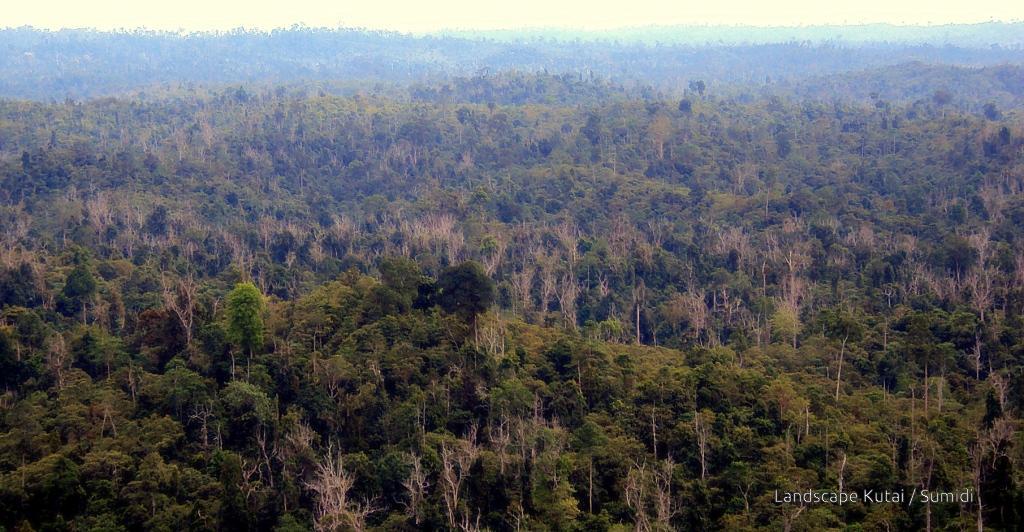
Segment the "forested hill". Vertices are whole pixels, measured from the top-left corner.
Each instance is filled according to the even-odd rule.
[[[916,61],[932,64],[977,66],[1022,63],[1021,43],[1006,37],[1021,25],[1010,25],[988,33],[989,40],[979,46],[979,36],[939,43],[909,40],[856,42],[837,40],[788,40],[781,42],[692,43],[669,41],[520,40],[514,41],[434,35],[418,36],[365,31],[298,28],[267,33],[239,31],[217,34],[177,34],[153,32],[99,32],[83,30],[43,31],[26,28],[0,30],[0,96],[44,100],[118,95],[176,84],[290,83],[301,82],[375,81],[404,84],[508,70],[584,74],[622,83],[638,82],[678,93],[696,78],[715,85],[750,84],[755,87],[766,83],[854,71]]]
[[[977,113],[940,94],[918,101],[816,99],[751,92],[733,97],[696,82],[676,96],[574,75],[494,73],[415,86],[396,96],[367,88],[347,97],[295,86],[164,89],[160,96],[0,102],[0,524],[11,530],[645,530],[1020,529],[1024,524],[1024,378],[1024,139],[1020,108],[994,106]],[[978,499],[890,504],[780,504],[773,493],[811,490],[973,492]]]
[[[796,94],[803,98],[823,100],[841,99],[872,103],[876,101],[900,102],[906,104],[932,99],[938,94],[940,98],[947,98],[962,108],[977,111],[982,110],[987,103],[1002,107],[1024,108],[1024,67],[1017,65],[1004,65],[984,67],[969,67],[927,64],[916,62],[828,76],[817,76],[784,83],[767,90],[780,94]]]
[[[818,44],[839,43],[850,45],[873,43],[905,43],[936,46],[955,46],[971,48],[988,48],[994,45],[1016,48],[1024,47],[1024,22],[989,22],[988,23],[928,25],[924,26],[881,24],[783,26],[717,25],[680,25],[642,26],[594,30],[581,30],[550,28],[481,31],[477,30],[447,31],[442,34],[468,38],[483,38],[509,42],[549,41],[595,41],[629,43],[705,45],[709,44],[738,45],[802,42]]]

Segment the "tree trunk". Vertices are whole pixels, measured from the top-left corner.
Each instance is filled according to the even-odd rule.
[[[837,375],[836,381],[835,396],[835,400],[838,404],[841,382],[841,374],[845,351],[845,346],[848,340],[848,334],[843,340],[838,360]]]
[[[637,303],[636,308],[635,328],[636,336],[636,344],[639,345],[641,344],[640,318],[640,305],[641,304]]]
[[[927,363],[925,364],[924,379],[924,405],[925,417],[928,418],[929,408],[929,367]]]

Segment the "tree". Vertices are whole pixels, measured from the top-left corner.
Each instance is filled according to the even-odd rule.
[[[226,426],[228,434],[225,440],[231,443],[240,443],[249,441],[262,430],[271,425],[277,413],[277,406],[276,401],[272,399],[262,390],[253,384],[242,381],[232,381],[222,389],[220,400],[225,418],[228,422]]]
[[[146,219],[145,226],[145,230],[149,233],[155,236],[163,236],[167,234],[168,216],[168,211],[167,207],[163,205],[159,205],[154,209]]]
[[[656,151],[659,160],[664,159],[664,147],[667,140],[672,132],[672,124],[668,117],[663,114],[659,114],[648,126],[648,134],[652,144]]]
[[[693,80],[689,82],[689,90],[696,92],[701,96],[703,96],[706,89],[706,83],[702,80]]]
[[[13,341],[4,329],[0,329],[0,385],[5,389],[16,387],[21,381],[22,362]]]
[[[438,290],[437,301],[443,310],[449,313],[456,314],[468,321],[475,322],[476,316],[484,312],[494,303],[495,295],[495,289],[493,281],[487,276],[480,264],[473,261],[468,261],[444,270],[438,278],[437,286]]]
[[[418,454],[409,453],[409,474],[402,484],[408,493],[409,501],[407,505],[407,512],[409,516],[413,518],[415,524],[419,525],[422,518],[422,507],[426,501],[427,491],[430,485],[426,472],[423,467],[421,459]]]
[[[935,324],[934,316],[930,313],[914,312],[906,318],[905,335],[902,342],[903,350],[910,360],[916,362],[923,371],[923,391],[924,407],[927,414],[929,407],[929,394],[930,388],[929,377],[932,366],[943,365],[951,359],[954,351],[952,346],[948,343],[939,341],[932,329]]]
[[[389,257],[382,260],[378,267],[381,273],[381,279],[384,285],[398,294],[401,298],[405,308],[410,308],[419,296],[421,287],[427,283],[427,279],[422,273],[418,264],[410,259],[399,257]]]
[[[79,261],[68,275],[58,303],[59,310],[68,317],[81,312],[83,324],[87,321],[87,311],[88,303],[93,297],[97,290],[97,282],[84,258]]]
[[[786,302],[781,301],[772,316],[771,321],[772,329],[781,337],[787,337],[791,338],[793,347],[796,348],[798,336],[801,330],[801,326],[798,311]]]
[[[596,114],[589,114],[586,123],[580,130],[580,133],[594,146],[598,145],[601,139],[601,118]]]
[[[351,493],[356,481],[355,475],[345,470],[341,454],[329,453],[317,466],[313,480],[307,483],[307,487],[316,495],[315,529],[319,532],[329,532],[347,530],[358,532],[365,530],[367,517],[376,510],[371,501],[357,502]]]
[[[186,347],[191,347],[197,299],[198,286],[191,274],[176,281],[171,281],[166,274],[161,276],[161,281],[163,289],[162,294],[165,307],[176,316],[186,337]]]
[[[831,338],[840,342],[841,346],[837,359],[836,376],[835,399],[838,403],[840,390],[844,357],[849,341],[859,341],[864,329],[859,320],[846,310],[833,310],[826,313],[825,318],[825,326],[826,334]]]
[[[82,328],[81,335],[72,341],[70,346],[72,359],[76,361],[77,365],[83,368],[94,378],[105,377],[109,379],[113,370],[118,369],[128,360],[119,339],[111,336],[95,325]]]
[[[37,277],[30,263],[25,262],[16,268],[7,269],[7,268],[0,269],[0,308],[7,306],[35,307],[41,303],[42,299],[37,288]]]
[[[983,110],[984,115],[988,120],[995,121],[999,120],[1001,117],[1001,113],[997,106],[993,102],[989,102],[984,105]]]
[[[955,276],[958,281],[973,267],[978,260],[978,252],[967,239],[956,235],[949,235],[937,249],[935,255],[937,262],[945,267]]]
[[[441,461],[440,485],[445,506],[445,511],[450,529],[457,530],[462,522],[469,523],[471,518],[469,511],[465,509],[461,494],[464,484],[471,474],[471,468],[479,455],[480,449],[476,442],[476,429],[472,428],[465,439],[457,439],[454,445],[450,445],[446,440],[441,443],[440,455]]]
[[[228,297],[226,310],[228,326],[227,331],[228,340],[250,357],[262,346],[264,329],[263,315],[264,307],[263,296],[257,287],[250,282],[237,284]],[[232,353],[232,377],[234,377],[235,369],[234,355]]]

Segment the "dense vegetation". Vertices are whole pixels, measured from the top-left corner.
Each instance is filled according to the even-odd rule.
[[[714,85],[694,80],[680,97],[573,75],[503,74],[448,79],[382,95],[366,89],[345,98],[296,87],[173,90],[159,97],[39,103],[9,100],[0,103],[0,525],[12,529],[138,530],[463,529],[520,530],[823,529],[1020,529],[1024,524],[1024,432],[1019,431],[1024,399],[1024,141],[1020,109],[1003,101],[964,106],[958,90],[928,92],[928,97],[821,100],[790,95],[716,94]],[[971,503],[803,505],[775,504],[774,490],[964,490],[981,495]]]

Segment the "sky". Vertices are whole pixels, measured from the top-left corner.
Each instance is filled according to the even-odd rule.
[[[0,27],[33,26],[39,28],[147,29],[198,31],[227,30],[241,27],[266,30],[300,24],[316,27],[354,27],[420,33],[452,29],[476,29],[565,28],[595,30],[652,25],[729,25],[784,26],[884,23],[924,25],[1024,20],[1024,1],[1020,0],[677,0],[379,0],[365,1],[295,0],[268,2],[254,0],[33,0],[9,0],[0,11]]]

